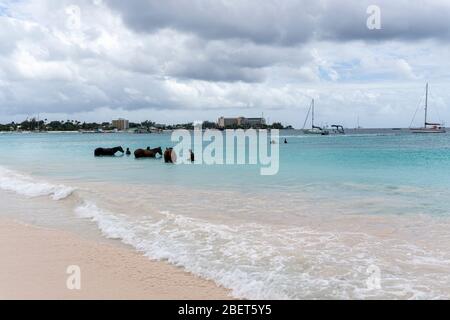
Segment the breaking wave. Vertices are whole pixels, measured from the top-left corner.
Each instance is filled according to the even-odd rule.
[[[77,216],[94,221],[105,236],[122,241],[152,259],[167,261],[199,276],[214,281],[219,285],[232,290],[232,295],[237,298],[258,299],[323,299],[406,298],[410,299],[441,298],[447,295],[446,289],[441,287],[443,279],[450,281],[447,268],[441,268],[447,259],[409,243],[402,242],[394,243],[389,240],[381,241],[363,233],[339,233],[318,231],[305,227],[284,227],[280,229],[273,226],[251,223],[227,225],[165,212],[158,212],[142,217],[133,217],[102,209],[92,202],[85,202],[75,209]],[[376,291],[367,288],[368,271],[371,266],[378,266],[383,272],[382,289]],[[418,275],[410,269],[419,267],[430,268],[430,264],[440,269],[426,275]],[[402,273],[393,261],[400,261],[405,267]],[[390,247],[388,255],[385,248]]]
[[[29,176],[1,167],[0,168],[0,189],[15,192],[15,193],[29,197],[39,197],[46,196],[50,197],[54,200],[61,200],[67,198],[73,193],[75,189],[64,185],[47,183],[49,182],[39,181]]]

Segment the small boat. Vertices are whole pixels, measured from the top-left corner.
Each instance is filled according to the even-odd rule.
[[[302,130],[304,134],[323,135],[329,135],[330,133],[329,131],[320,127],[316,126],[315,126],[314,122],[315,110],[315,102],[313,98],[311,104],[311,105],[308,111],[307,117],[306,117],[303,128]],[[305,129],[309,118],[310,113],[311,115],[311,129]]]
[[[425,118],[424,127],[420,128],[412,128],[410,129],[412,133],[422,134],[441,133],[446,133],[446,130],[441,123],[434,123],[428,122],[428,100],[429,84],[427,83],[426,87],[425,108]]]
[[[343,126],[341,125],[332,125],[331,128],[333,128],[333,133],[336,134],[345,134],[345,130]]]

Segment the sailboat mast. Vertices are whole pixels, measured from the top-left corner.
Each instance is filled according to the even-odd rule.
[[[427,82],[426,86],[426,90],[425,107],[425,127],[424,125],[425,129],[427,127],[428,119],[427,121],[428,113],[428,95],[429,85]]]
[[[314,120],[315,112],[314,110],[315,106],[315,102],[313,98],[312,101],[312,130],[314,127]]]

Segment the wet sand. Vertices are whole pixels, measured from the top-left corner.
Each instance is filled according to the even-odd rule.
[[[40,228],[8,220],[0,220],[0,299],[163,299],[230,299],[229,292],[211,282],[197,277],[165,262],[152,261],[131,249],[85,240],[70,232]],[[69,266],[78,266],[80,271],[79,283],[75,276],[78,270],[73,268],[71,274],[67,273]],[[68,279],[72,288],[80,283],[81,289],[70,290],[67,285]]]

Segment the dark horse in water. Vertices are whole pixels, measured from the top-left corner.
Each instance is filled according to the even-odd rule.
[[[164,159],[165,163],[175,163],[177,158],[176,154],[173,149],[174,148],[166,148],[166,149],[164,153]]]
[[[124,152],[123,148],[119,146],[120,147],[110,148],[97,148],[94,153],[94,154],[96,157],[105,156],[113,156],[118,152],[124,153]]]
[[[148,148],[146,149],[148,150],[140,149],[136,150],[134,153],[136,159],[141,158],[157,158],[155,157],[159,154],[161,157],[163,154],[161,147],[160,147],[152,149]]]

